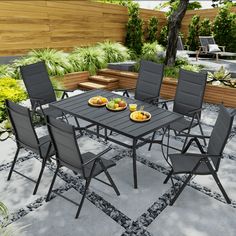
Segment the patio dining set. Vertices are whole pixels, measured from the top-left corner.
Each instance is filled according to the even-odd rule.
[[[61,99],[57,101],[55,93],[47,72],[46,66],[43,61],[21,67],[20,71],[33,109],[26,108],[7,99],[6,105],[17,147],[16,153],[9,172],[8,179],[10,181],[13,171],[37,183],[32,193],[36,195],[47,162],[55,161],[57,167],[47,194],[46,201],[50,201],[53,187],[61,167],[65,167],[73,171],[75,175],[79,174],[85,181],[85,188],[75,218],[79,217],[91,180],[95,179],[113,188],[116,195],[122,195],[122,189],[118,189],[108,170],[116,165],[112,160],[102,157],[111,150],[111,145],[97,155],[91,152],[81,153],[80,148],[80,137],[89,133],[93,134],[107,143],[115,143],[131,150],[131,155],[133,162],[133,188],[138,188],[137,160],[136,153],[137,149],[145,145],[149,145],[147,151],[152,149],[152,145],[161,145],[163,156],[155,158],[164,158],[171,168],[164,182],[165,185],[170,179],[175,190],[174,196],[170,201],[170,206],[174,203],[193,176],[198,175],[212,175],[227,203],[231,202],[218,177],[217,173],[219,169],[223,151],[226,144],[232,128],[235,110],[228,109],[221,105],[217,120],[210,136],[205,136],[201,124],[201,116],[204,93],[207,79],[207,74],[180,70],[175,98],[171,100],[164,100],[159,97],[163,78],[164,65],[142,60],[133,99],[128,91],[134,88],[122,89],[123,96],[113,92],[96,89],[72,96],[68,96],[68,92],[74,92],[70,90],[58,90],[63,93]],[[21,148],[31,150],[42,158],[41,169],[37,181],[33,180],[14,169]],[[90,98],[102,95],[108,101],[115,97],[124,100],[128,106],[119,111],[110,111],[106,106],[91,106],[88,102]],[[137,104],[137,107],[143,107],[151,116],[148,121],[140,122],[131,119],[129,108],[128,104]],[[33,122],[37,115],[48,127],[48,135],[38,137]],[[172,131],[176,135],[185,139],[181,150],[170,144],[169,136]],[[174,182],[175,174],[186,174],[181,187],[177,188]],[[117,136],[124,136],[131,140],[130,145],[117,138]],[[189,152],[189,148],[194,144],[199,149],[198,153]],[[108,183],[98,178],[102,172],[107,177]],[[191,130],[195,127],[199,127],[200,134],[192,134]],[[76,125],[70,125],[68,119],[69,115],[73,117]],[[168,109],[168,102],[173,102],[173,110]],[[87,121],[88,125],[81,127],[81,120]],[[162,134],[157,138],[157,131]],[[170,154],[169,149],[176,150]]]

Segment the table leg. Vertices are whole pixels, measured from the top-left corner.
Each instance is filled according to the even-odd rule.
[[[97,125],[97,138],[99,138],[99,125]]]
[[[132,151],[133,163],[133,172],[134,184],[134,188],[136,189],[138,188],[137,179],[137,173],[136,158],[136,147],[137,141],[135,138],[133,141]]]

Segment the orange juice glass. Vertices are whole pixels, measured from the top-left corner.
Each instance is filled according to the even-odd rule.
[[[130,113],[131,112],[133,112],[137,110],[137,104],[129,104]]]

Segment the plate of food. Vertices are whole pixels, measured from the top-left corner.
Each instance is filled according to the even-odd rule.
[[[139,110],[140,111],[135,111],[130,114],[130,119],[136,122],[145,122],[150,120],[151,119],[151,115],[150,113],[145,111]]]
[[[106,107],[108,110],[115,111],[121,111],[126,109],[127,105],[126,101],[124,99],[120,98],[115,98],[111,99],[106,105]]]
[[[108,99],[104,97],[100,96],[96,96],[94,97],[93,97],[88,100],[88,104],[95,107],[100,107],[104,106],[108,103]]]

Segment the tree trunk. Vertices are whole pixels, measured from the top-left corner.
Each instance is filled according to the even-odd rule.
[[[186,12],[189,1],[190,0],[180,0],[180,3],[176,11],[175,10],[169,18],[168,25],[169,34],[168,32],[168,39],[166,57],[165,64],[169,66],[173,66],[175,62],[177,49],[177,44],[178,36],[182,21]]]

